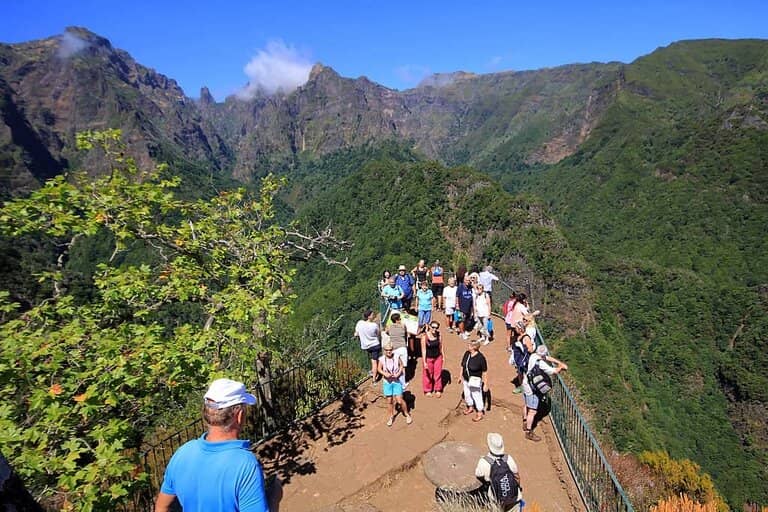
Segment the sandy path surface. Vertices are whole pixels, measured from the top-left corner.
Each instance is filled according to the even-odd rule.
[[[444,368],[450,372],[452,380],[441,398],[424,396],[421,384],[422,365],[420,359],[407,389],[413,397],[413,424],[407,426],[401,414],[392,427],[386,427],[387,411],[380,384],[363,383],[360,388],[293,431],[272,441],[258,451],[267,474],[278,473],[284,482],[284,496],[280,509],[289,512],[316,511],[412,511],[417,512],[437,510],[434,500],[434,486],[424,475],[421,458],[432,446],[444,440],[465,441],[484,449],[487,432],[499,432],[504,436],[506,451],[514,457],[519,467],[525,500],[529,506],[535,504],[543,511],[583,511],[581,503],[548,418],[536,430],[545,439],[538,443],[525,440],[521,426],[523,398],[512,393],[514,370],[508,363],[503,320],[495,318],[496,341],[481,348],[488,361],[493,404],[484,420],[476,423],[462,413],[459,361],[467,344],[456,335],[447,332],[444,315],[437,313],[434,318],[440,322],[446,353]]]

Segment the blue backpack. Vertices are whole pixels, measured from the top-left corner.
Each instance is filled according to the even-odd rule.
[[[521,338],[516,341],[513,347],[513,358],[515,366],[523,372],[525,372],[527,368],[530,357],[530,354],[527,349]],[[528,336],[527,334],[523,336]]]

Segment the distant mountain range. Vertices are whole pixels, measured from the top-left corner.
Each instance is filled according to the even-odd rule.
[[[121,128],[132,155],[144,166],[163,161],[194,184],[253,183],[255,178],[274,171],[292,179],[283,214],[311,225],[331,225],[357,242],[350,259],[360,267],[352,276],[318,268],[305,273],[297,318],[366,301],[376,265],[392,265],[414,251],[463,262],[492,261],[509,270],[534,274],[543,301],[553,308],[552,346],[570,363],[581,397],[591,405],[594,425],[622,451],[664,449],[702,464],[735,509],[747,501],[768,502],[768,317],[768,40],[706,40],[675,43],[629,63],[590,63],[539,70],[478,75],[458,72],[427,77],[417,88],[397,92],[363,78],[344,78],[327,66],[315,65],[306,83],[291,93],[215,102],[205,88],[197,101],[186,97],[175,81],[141,65],[105,39],[82,28],[68,28],[64,36],[0,47],[0,199],[22,194],[70,167],[101,171],[101,162],[86,159],[74,150],[74,134],[85,129]]]
[[[0,159],[5,170],[0,180],[3,193],[24,190],[80,161],[72,149],[75,132],[109,126],[122,128],[132,151],[141,163],[157,160],[198,163],[247,181],[277,166],[292,166],[301,154],[320,155],[385,139],[409,140],[418,153],[453,164],[484,164],[512,154],[520,165],[555,162],[571,154],[584,141],[622,83],[622,64],[586,64],[535,71],[477,75],[462,73],[438,75],[424,80],[419,87],[401,92],[389,89],[364,78],[352,79],[339,76],[332,68],[315,65],[306,84],[289,94],[261,95],[247,101],[232,97],[216,104],[205,88],[197,102],[186,97],[175,81],[134,61],[126,52],[113,48],[109,41],[82,28],[68,28],[66,34],[83,43],[76,52],[62,56],[62,36],[15,45],[0,45],[0,84],[1,92]]]

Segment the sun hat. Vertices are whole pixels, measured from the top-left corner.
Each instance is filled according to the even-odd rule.
[[[247,393],[244,384],[230,379],[222,378],[214,381],[210,386],[204,397],[206,401],[206,406],[215,409],[221,409],[240,404],[252,405],[256,403],[256,399],[254,395]]]
[[[398,270],[398,271],[402,270],[406,270],[406,266],[404,265],[399,265]]]
[[[504,444],[503,437],[498,433],[493,432],[487,434],[487,443],[490,453],[496,455],[502,455],[505,453],[504,448]]]

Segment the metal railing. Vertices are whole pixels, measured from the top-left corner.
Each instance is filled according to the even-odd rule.
[[[257,446],[296,423],[312,415],[368,378],[365,367],[359,359],[358,352],[352,343],[344,342],[321,352],[299,365],[278,372],[262,374],[261,382],[249,387],[257,398],[257,404],[247,408],[246,424],[242,432],[242,438],[255,440],[251,446]],[[165,469],[173,453],[186,442],[201,435],[206,430],[201,418],[197,419],[173,434],[147,446],[142,454],[144,467],[149,476],[149,483],[135,494],[126,510],[151,510],[153,500],[161,485]]]
[[[586,508],[591,512],[634,512],[633,506],[618,480],[565,382],[558,374],[549,397],[551,405],[551,419],[557,438]],[[494,286],[494,308],[502,306],[504,299],[497,301],[496,297],[502,298],[514,289],[503,281],[495,281]],[[538,328],[535,341],[536,346],[544,344],[544,340]],[[496,285],[500,285],[498,294]],[[529,295],[529,300],[532,306],[532,300]]]

